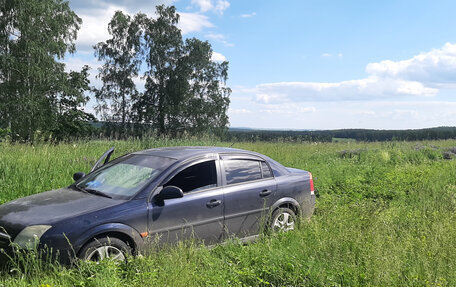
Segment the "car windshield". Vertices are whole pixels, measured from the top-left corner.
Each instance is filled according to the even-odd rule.
[[[76,186],[79,189],[96,194],[103,195],[108,197],[125,198],[129,198],[137,193],[147,184],[154,179],[164,170],[177,160],[171,158],[143,155],[127,155],[111,162],[83,178]]]

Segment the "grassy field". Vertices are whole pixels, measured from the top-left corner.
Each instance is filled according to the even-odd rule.
[[[318,200],[316,211],[310,222],[303,222],[299,230],[288,233],[262,236],[256,243],[243,245],[235,241],[209,249],[190,242],[183,243],[176,247],[157,251],[146,257],[133,258],[126,263],[118,264],[109,261],[98,264],[82,263],[76,268],[68,268],[53,264],[45,264],[35,260],[32,255],[22,259],[22,263],[0,273],[0,286],[104,286],[456,286],[456,160],[453,159],[456,141],[418,142],[358,143],[351,142],[294,144],[290,143],[237,143],[234,147],[252,150],[268,155],[287,166],[309,170],[313,173],[316,186],[321,196]],[[151,147],[177,145],[213,145],[228,146],[232,143],[191,140],[186,141],[153,140],[149,141],[97,141],[68,144],[31,146],[0,143],[0,204],[16,198],[68,185],[72,182],[72,174],[77,171],[88,171],[92,163],[110,146],[116,146],[116,156],[132,151]]]

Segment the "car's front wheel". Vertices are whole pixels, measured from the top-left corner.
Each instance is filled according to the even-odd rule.
[[[108,259],[121,261],[125,261],[127,255],[131,254],[131,249],[129,245],[125,242],[120,239],[113,237],[104,237],[95,239],[84,246],[81,250],[79,256],[80,259],[88,261],[93,261],[98,262],[104,259]]]
[[[280,231],[284,232],[294,230],[297,223],[296,216],[295,212],[288,208],[283,207],[276,209],[273,213],[271,219],[271,227],[274,232],[280,232]]]

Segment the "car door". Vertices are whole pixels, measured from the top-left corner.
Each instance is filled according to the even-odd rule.
[[[165,200],[161,202],[154,199],[150,200],[149,229],[149,234],[151,239],[163,243],[171,243],[184,239],[195,238],[210,244],[221,240],[223,231],[223,194],[221,184],[219,162],[217,159],[203,159],[184,165],[164,180],[159,189],[166,186],[176,186],[182,189],[184,197]]]
[[[91,172],[99,168],[109,162],[110,158],[113,153],[115,149],[116,148],[112,147],[104,153],[96,162],[91,169]]]
[[[272,203],[271,200],[273,198],[277,188],[276,183],[269,166],[263,159],[250,157],[222,155],[222,163],[223,169],[222,178],[224,186],[225,220],[225,227],[229,236],[244,237],[258,234],[261,226],[265,226],[268,214],[268,209]]]

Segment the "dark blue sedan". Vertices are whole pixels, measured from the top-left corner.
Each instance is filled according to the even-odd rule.
[[[113,149],[109,150],[97,162],[89,174],[79,173],[74,174],[75,183],[65,188],[41,193],[12,201],[0,206],[0,248],[10,251],[11,245],[27,248],[51,249],[58,252],[61,261],[68,262],[75,258],[97,261],[105,258],[124,259],[126,254],[137,254],[147,250],[149,244],[171,243],[190,238],[196,238],[207,244],[214,244],[232,236],[245,239],[254,238],[264,228],[286,231],[294,229],[299,216],[309,218],[313,212],[315,203],[314,187],[311,172],[285,167],[266,156],[253,152],[239,149],[216,147],[172,147],[151,149],[128,154],[109,162]]]

